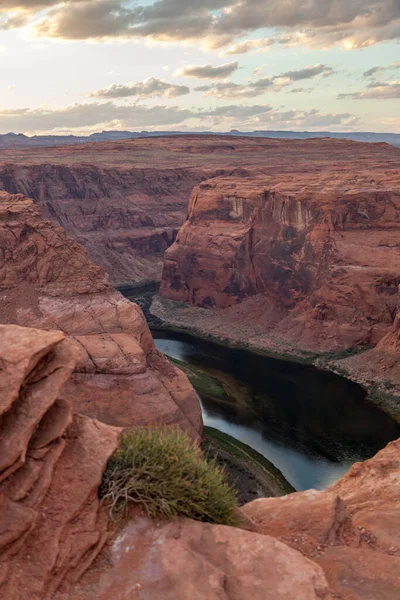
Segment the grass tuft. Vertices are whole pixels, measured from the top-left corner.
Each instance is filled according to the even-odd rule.
[[[109,460],[100,489],[100,494],[104,502],[109,504],[111,518],[124,519],[130,507],[134,505],[141,505],[151,517],[159,516],[170,518],[179,515],[197,520],[218,524],[235,525],[236,492],[229,486],[225,472],[212,461],[205,460],[200,449],[180,429],[163,427],[134,428],[123,434],[120,447]]]

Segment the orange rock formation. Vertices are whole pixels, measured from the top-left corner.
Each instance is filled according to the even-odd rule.
[[[45,329],[59,329],[73,338],[77,365],[73,376],[64,388],[63,398],[72,401],[79,411],[113,425],[128,426],[153,422],[177,423],[194,438],[201,434],[202,427],[201,412],[197,396],[184,374],[170,364],[166,358],[155,350],[153,341],[142,311],[113,290],[106,275],[102,269],[92,264],[83,248],[65,235],[63,229],[44,219],[33,202],[20,195],[12,196],[3,192],[0,196],[0,321]]]

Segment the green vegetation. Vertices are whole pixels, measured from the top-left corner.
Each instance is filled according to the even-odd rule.
[[[279,469],[272,464],[271,462],[258,452],[235,438],[212,427],[204,426],[204,447],[206,455],[218,456],[221,452],[226,454],[239,460],[242,465],[255,475],[263,488],[266,496],[279,496],[291,493],[296,491],[294,487],[287,481]]]
[[[225,400],[229,400],[229,396],[221,382],[216,378],[210,375],[201,369],[187,363],[171,357],[168,357],[170,361],[184,372],[198,393],[203,395]]]
[[[135,428],[123,434],[120,447],[109,460],[100,491],[103,501],[109,505],[111,517],[125,518],[130,506],[141,505],[150,516],[159,516],[170,518],[179,515],[206,522],[231,525],[235,524],[236,493],[228,484],[225,472],[216,465],[214,461],[205,461],[200,449],[181,430],[164,427]]]

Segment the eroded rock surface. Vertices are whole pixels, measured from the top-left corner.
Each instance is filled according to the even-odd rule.
[[[276,537],[319,564],[324,570],[334,597],[340,600],[392,600],[400,596],[400,525],[399,517],[400,495],[400,440],[390,444],[369,461],[355,464],[345,477],[323,492],[311,490],[276,499],[259,499],[245,506],[243,510],[255,523],[255,531]]]
[[[207,177],[202,171],[176,168],[142,169],[116,165],[102,164],[102,154],[98,151],[93,164],[42,164],[36,165],[0,164],[0,188],[12,193],[21,193],[35,200],[45,215],[52,220],[86,248],[92,260],[108,272],[113,282],[117,284],[147,280],[160,279],[163,253],[173,242],[179,228],[185,219],[187,208],[187,200],[193,187]]]
[[[153,340],[142,312],[138,306],[128,301],[112,288],[107,276],[101,268],[92,264],[85,250],[66,235],[63,229],[44,219],[36,205],[21,195],[11,195],[1,192],[0,197],[0,321],[45,329],[59,329],[74,339],[74,349],[77,365],[74,373],[64,387],[62,397],[74,403],[75,408],[81,412],[113,425],[128,427],[137,424],[159,423],[178,424],[194,438],[201,434],[202,427],[201,412],[197,396],[184,374],[170,364],[166,358],[155,350]]]
[[[98,489],[107,460],[118,446],[119,430],[83,416],[73,415],[71,403],[61,399],[62,389],[72,372],[75,364],[73,343],[60,332],[0,325],[0,597],[9,600],[46,600],[51,598],[60,586],[67,590],[75,583],[100,552],[109,538],[108,517],[98,500]]]

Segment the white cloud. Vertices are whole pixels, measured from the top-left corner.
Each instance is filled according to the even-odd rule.
[[[139,98],[146,98],[158,96],[162,96],[168,98],[175,98],[184,95],[189,94],[190,90],[187,86],[171,84],[165,81],[155,78],[149,78],[140,82],[124,84],[114,84],[106,88],[100,89],[90,94],[91,97],[100,98],[123,98],[135,96]]]

